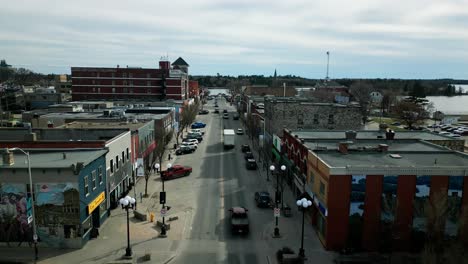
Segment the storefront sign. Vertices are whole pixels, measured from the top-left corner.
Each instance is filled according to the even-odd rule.
[[[273,145],[276,150],[280,153],[281,153],[281,139],[275,134],[273,134]]]
[[[101,192],[92,202],[88,204],[88,214],[91,214],[105,199],[105,192]]]
[[[137,176],[141,177],[144,176],[144,171],[143,158],[138,158],[137,161]]]

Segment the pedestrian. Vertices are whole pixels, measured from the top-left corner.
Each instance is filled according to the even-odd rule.
[[[171,160],[171,154],[169,152],[168,156],[168,160]]]

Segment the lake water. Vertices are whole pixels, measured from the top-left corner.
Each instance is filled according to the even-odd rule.
[[[444,114],[457,113],[467,113],[468,115],[468,95],[463,95],[465,96],[454,96],[450,97],[444,96],[427,96],[426,99],[427,99],[434,104],[434,106],[435,110],[443,112]]]

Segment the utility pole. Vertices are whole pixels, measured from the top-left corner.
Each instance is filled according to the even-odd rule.
[[[331,52],[327,51],[327,66],[326,77],[326,81],[330,80],[329,79],[329,57],[330,53]]]

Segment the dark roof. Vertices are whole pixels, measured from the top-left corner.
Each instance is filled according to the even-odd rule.
[[[178,59],[171,64],[171,65],[175,66],[173,65],[184,66],[189,66],[187,62],[183,59],[180,56]]]

